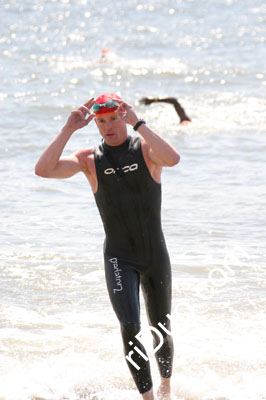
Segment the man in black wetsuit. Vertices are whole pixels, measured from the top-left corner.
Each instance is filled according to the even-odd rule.
[[[133,108],[113,93],[100,96],[96,100],[92,99],[76,110],[72,111],[63,129],[43,153],[35,167],[36,175],[49,178],[68,178],[81,171],[85,174],[91,186],[103,223],[106,236],[104,249],[105,271],[107,286],[111,302],[120,323],[126,360],[136,385],[144,400],[154,400],[149,361],[144,347],[139,336],[140,329],[139,286],[141,285],[145,301],[147,314],[154,340],[155,353],[161,377],[161,384],[158,390],[159,399],[170,399],[170,381],[173,359],[173,343],[170,327],[171,297],[171,271],[170,262],[161,226],[160,210],[161,206],[161,188],[160,179],[163,166],[174,166],[179,162],[180,156],[173,147],[147,126],[143,120],[139,120]],[[82,149],[67,158],[62,156],[63,149],[73,133],[86,125],[94,118],[104,143],[94,148]],[[141,136],[133,137],[127,135],[127,123]]]
[[[151,103],[158,102],[162,102],[166,103],[171,104],[174,106],[176,112],[180,119],[180,124],[183,125],[187,125],[192,122],[191,121],[191,120],[187,115],[184,109],[181,105],[176,98],[172,97],[162,98],[149,98],[145,97],[141,99],[140,98],[140,103],[146,105],[150,105]]]

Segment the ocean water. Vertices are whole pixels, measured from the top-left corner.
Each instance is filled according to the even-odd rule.
[[[266,143],[266,3],[261,0],[169,0],[92,2],[88,0],[0,0],[0,75],[0,150],[1,154],[0,175],[0,400],[94,400],[111,399],[131,400],[139,398],[122,355],[122,346],[118,324],[110,305],[104,279],[102,254],[103,228],[88,183],[81,173],[68,180],[45,180],[34,175],[34,166],[44,148],[62,127],[70,111],[92,97],[108,91],[116,92],[134,106],[139,116],[177,148],[181,155],[180,165],[164,170],[162,220],[173,269],[173,301],[172,324],[175,346],[175,358],[172,382],[173,400],[266,400],[266,276],[265,253]],[[138,102],[142,96],[176,96],[192,120],[190,126],[181,126],[173,107],[161,102],[145,107]],[[71,137],[64,154],[70,154],[77,149],[98,144],[99,138],[95,125],[91,124]],[[141,298],[144,336],[151,354],[151,338]],[[152,353],[151,362],[155,390],[160,380]],[[101,55],[104,47],[110,50],[104,59]]]

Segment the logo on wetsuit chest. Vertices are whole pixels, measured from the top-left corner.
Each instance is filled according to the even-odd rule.
[[[134,171],[138,169],[138,164],[136,163],[133,164],[129,166],[126,166],[122,167],[121,170],[125,173]],[[121,168],[116,168],[116,169],[112,168],[108,168],[104,170],[104,173],[107,175],[111,174],[115,174],[117,172],[115,171],[120,169]]]
[[[117,287],[116,289],[113,289],[114,294],[116,294],[117,291],[122,291],[123,289],[123,287],[121,281],[122,276],[120,274],[122,271],[119,267],[117,258],[112,258],[107,261],[110,261],[112,264],[114,269],[114,273]]]

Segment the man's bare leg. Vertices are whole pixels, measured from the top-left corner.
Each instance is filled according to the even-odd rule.
[[[171,393],[170,378],[162,378],[161,376],[161,384],[158,389],[157,396],[158,394],[158,400],[171,400]]]
[[[142,393],[142,398],[145,400],[154,400],[155,398],[154,399],[153,389],[149,390],[149,391],[144,393],[143,395]]]

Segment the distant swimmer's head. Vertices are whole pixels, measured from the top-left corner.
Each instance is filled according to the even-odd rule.
[[[117,95],[113,93],[108,93],[102,95],[97,98],[96,97],[95,103],[93,106],[93,110],[96,117],[99,117],[109,115],[115,113],[119,106],[115,103],[115,99],[120,100],[122,99]]]
[[[111,51],[107,48],[103,48],[105,49],[102,49],[102,57],[104,57]]]

